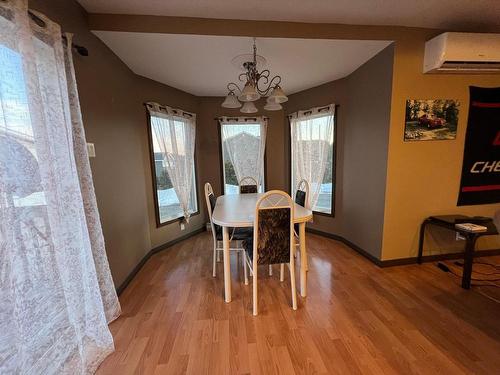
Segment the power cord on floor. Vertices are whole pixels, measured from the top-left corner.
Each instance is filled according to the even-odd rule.
[[[483,275],[500,275],[500,268],[498,271],[492,272],[484,272],[476,270],[474,270],[475,273]],[[455,261],[454,264],[460,267],[462,267],[464,266],[463,262],[457,261]],[[495,266],[492,264],[488,263],[478,262],[474,261],[474,264],[486,264],[490,266]]]
[[[491,296],[486,293],[485,293],[480,290],[478,290],[478,294],[479,293],[485,297],[495,302],[500,304],[500,300]],[[494,285],[490,285],[488,286],[493,286],[500,287],[500,286],[496,285],[492,284]]]
[[[445,264],[441,262],[437,262],[437,267],[441,269],[442,271],[450,273],[455,276],[460,278],[463,276],[456,273],[449,267]],[[485,279],[479,279],[471,277],[471,280],[475,281],[486,282],[496,281],[500,281],[500,278],[484,280]],[[488,285],[490,286],[496,286],[500,287],[500,286],[499,286],[495,284]],[[485,286],[484,284],[480,284],[480,285]]]
[[[479,284],[471,283],[471,286],[473,286],[477,287],[477,292],[487,298],[499,304],[500,304],[500,300],[493,297],[482,291],[481,292],[481,287],[493,287],[500,288],[500,285],[491,283],[485,284]],[[457,274],[450,269],[447,265],[441,262],[437,262],[437,267],[441,269],[442,271],[450,273],[455,276],[460,278],[462,276],[458,274]],[[471,280],[475,280],[476,279],[471,278]],[[485,281],[492,281],[490,280],[483,280]],[[476,280],[477,281],[483,281],[481,280]]]
[[[500,273],[500,265],[498,264],[491,263],[482,261],[478,261],[474,260],[474,264],[486,265],[494,268],[499,270]]]

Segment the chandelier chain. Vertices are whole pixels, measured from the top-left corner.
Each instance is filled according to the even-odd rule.
[[[268,69],[259,72],[257,68],[257,55],[256,38],[253,38],[253,61],[243,63],[243,67],[247,70],[238,76],[238,80],[247,84],[251,84],[261,96],[267,96],[271,90],[278,86],[281,82],[281,76],[277,75],[270,79],[269,80],[270,72]],[[231,82],[226,86],[231,94],[237,90],[240,94],[242,90],[237,83]]]

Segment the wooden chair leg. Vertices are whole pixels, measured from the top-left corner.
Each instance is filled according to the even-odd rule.
[[[280,264],[280,282],[283,282],[284,280],[284,263]]]
[[[245,285],[248,285],[248,274],[247,269],[246,256],[245,251],[242,251],[242,257],[244,273],[244,281]]]
[[[257,266],[254,266],[253,269],[253,315],[256,316],[258,315],[258,299],[257,280]]]
[[[215,252],[217,253],[216,257],[216,261],[219,262],[221,261],[220,256],[220,251]]]
[[[272,265],[269,265],[269,276],[272,276],[273,274]]]
[[[218,242],[214,241],[213,259],[213,277],[216,277],[216,261],[218,254],[217,247],[217,243]]]
[[[295,271],[295,267],[294,262],[292,256],[292,260],[289,266],[291,282],[292,304],[292,306],[293,310],[297,310],[297,301],[296,290]]]

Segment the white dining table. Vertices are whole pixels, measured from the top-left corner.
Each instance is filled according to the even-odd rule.
[[[263,194],[258,194],[243,194],[223,195],[218,198],[212,216],[213,223],[223,227],[223,252],[224,274],[225,298],[226,303],[231,302],[231,284],[230,261],[230,247],[229,228],[254,227],[255,207],[258,200]],[[294,223],[299,224],[299,239],[301,259],[300,266],[300,293],[304,298],[307,294],[307,252],[305,238],[305,224],[313,218],[312,211],[294,203]]]

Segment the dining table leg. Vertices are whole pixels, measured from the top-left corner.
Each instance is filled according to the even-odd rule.
[[[307,293],[307,255],[305,237],[305,229],[306,225],[305,222],[299,223],[299,234],[300,256],[300,293],[302,297],[306,297]]]
[[[228,227],[224,226],[223,229],[223,253],[224,275],[225,301],[227,303],[231,302],[231,284],[230,261],[230,252]]]

